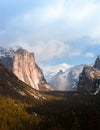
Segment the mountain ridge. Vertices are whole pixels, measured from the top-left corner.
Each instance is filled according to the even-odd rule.
[[[79,74],[80,74],[84,66],[85,65],[78,65],[80,66],[75,66],[68,69],[64,72],[61,71],[57,73],[54,79],[50,82],[52,86],[54,86],[55,89],[58,90],[72,91],[76,91],[78,79],[79,78]]]
[[[59,74],[59,70],[60,71],[64,72],[65,71],[71,67],[73,67],[71,65],[64,63],[61,64],[49,66],[41,65],[41,67],[44,73],[44,75],[47,81],[50,83],[50,81],[52,81],[56,75],[58,72]]]

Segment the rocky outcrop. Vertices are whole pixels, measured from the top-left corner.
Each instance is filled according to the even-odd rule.
[[[35,60],[34,53],[29,53],[28,51],[21,49],[20,49],[16,51],[15,54],[13,62],[13,71],[18,78],[29,85],[38,90],[42,90],[43,88],[48,90],[51,89],[50,85],[47,83],[42,72],[42,71],[35,62]]]
[[[34,53],[29,53],[28,51],[21,48],[17,49],[16,51],[14,51],[12,55],[5,55],[1,57],[1,60],[4,65],[11,70],[12,70],[15,75],[22,81],[29,85],[33,88],[37,90],[52,90],[51,86],[47,83],[45,79],[42,71],[35,62],[35,60]]]
[[[93,67],[89,66],[85,66],[83,69],[82,73],[80,74],[79,79],[77,90],[79,93],[91,93],[95,94],[99,92],[100,88],[100,70],[97,69]]]

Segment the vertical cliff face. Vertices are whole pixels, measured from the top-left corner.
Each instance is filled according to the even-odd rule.
[[[85,66],[83,69],[82,73],[80,74],[79,79],[77,91],[80,93],[92,93],[97,94],[100,90],[100,70],[97,69],[93,67],[89,66]]]
[[[13,71],[16,76],[21,80],[24,82],[37,90],[47,90],[51,89],[51,87],[46,81],[43,75],[42,71],[35,62],[35,60],[34,53],[30,53],[27,51],[22,49],[18,49],[15,53],[13,61]]]
[[[53,89],[51,87],[46,81],[42,72],[42,71],[35,62],[35,60],[34,53],[30,53],[26,50],[24,50],[24,49],[20,47],[15,50],[13,48],[8,49],[0,48],[0,58],[2,63],[9,69],[13,71],[13,72],[19,79],[32,87],[37,90],[49,90]]]

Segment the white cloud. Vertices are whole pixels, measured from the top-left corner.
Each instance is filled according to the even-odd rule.
[[[33,40],[42,40],[40,41],[47,40],[52,40],[52,39],[64,41],[70,40],[75,38],[80,38],[85,36],[87,37],[96,38],[100,37],[100,16],[99,18],[100,10],[100,2],[95,2],[95,0],[72,0],[68,1],[64,0],[54,0],[56,1],[51,0],[51,2],[47,2],[50,4],[45,4],[45,3],[38,7],[38,6],[34,8],[34,7],[29,10],[26,10],[22,12],[18,15],[16,15],[9,20],[11,21],[7,21],[7,24],[5,28],[5,33],[3,34],[4,40],[7,39],[14,41],[14,40],[19,41],[24,41],[29,42]]]
[[[89,57],[91,58],[95,56],[94,53],[90,52],[86,52],[84,55],[84,56]]]
[[[34,46],[33,50],[36,54],[37,58],[37,60],[42,61],[47,61],[54,58],[55,57],[62,57],[62,56],[69,48],[70,47],[62,42],[56,41],[50,41],[46,43],[42,42],[44,43],[39,43]]]
[[[81,54],[81,52],[77,50],[78,51],[72,50],[71,50],[69,55],[70,57],[75,56],[80,56]]]
[[[52,22],[60,18],[63,13],[63,5],[62,4],[58,4],[55,6],[51,6],[44,9],[42,14],[41,17],[44,23],[47,23]]]
[[[14,16],[9,19],[11,20],[7,20],[5,21],[6,23],[3,32],[0,32],[0,39],[1,45],[5,40],[5,43],[10,44],[16,44],[24,47],[29,50],[31,50],[35,53],[37,61],[48,61],[54,58],[55,57],[59,58],[60,57],[66,58],[78,56],[82,55],[86,48],[86,47],[91,45],[92,44],[100,44],[100,16],[99,18],[100,12],[100,0],[99,2],[95,2],[95,0],[51,0],[48,2],[45,0],[46,4],[43,1],[39,0],[37,6],[32,8],[28,8],[28,9],[22,12],[16,13],[18,15],[11,15]],[[86,37],[94,40],[96,42],[84,42],[84,44],[81,40],[78,44],[76,39],[80,38],[81,39],[82,37]],[[95,56],[90,52],[86,52],[88,53],[84,54],[87,57],[91,57]],[[73,40],[71,39],[76,40],[76,46],[71,43],[70,40]],[[33,42],[36,41],[38,40],[41,42]],[[59,42],[59,41],[63,41],[64,42]],[[70,43],[71,44],[66,44],[66,43]],[[54,39],[55,41],[52,40]],[[49,42],[44,42],[47,41]]]
[[[63,13],[64,9],[63,6],[63,2],[62,2],[58,0],[60,2],[56,2],[54,5],[53,3],[47,6],[42,7],[42,6],[39,8],[34,8],[24,12],[25,13],[23,13],[12,18],[9,23],[11,27],[12,26],[17,26],[17,27],[21,25],[25,27],[26,25],[26,29],[28,27],[31,29],[30,27],[35,27],[34,25],[36,25],[37,29],[39,25],[40,28],[41,24],[43,27],[46,23],[48,25],[50,23],[54,22],[60,18]],[[31,28],[33,29],[35,28]]]
[[[36,57],[36,60],[40,62],[41,61],[48,61],[54,58],[55,57],[61,58],[68,50],[69,52],[69,47],[70,49],[69,45],[59,41],[51,40],[53,41],[45,42],[36,42],[30,45],[27,43],[25,43],[21,42],[20,45],[21,46],[35,53]]]
[[[67,19],[68,17],[70,21],[73,22],[79,22],[77,23],[81,22],[83,23],[83,21],[87,19],[89,15],[91,15],[95,9],[96,7],[96,5],[92,2],[86,1],[88,2],[83,1],[85,2],[81,1],[73,1],[75,2],[71,1],[72,2],[66,2],[66,6],[68,3],[69,7],[66,9],[64,9],[68,12],[63,15],[67,16]]]
[[[40,65],[43,70],[45,74],[49,72],[50,74],[50,72],[55,74],[56,73],[60,71],[58,70],[62,70],[63,72],[70,68],[71,67],[73,66],[65,63],[61,63],[63,64],[53,65],[50,66],[49,64],[49,66],[45,65],[41,64],[43,65]]]
[[[93,43],[91,44],[95,45],[100,44],[100,39],[95,39]]]

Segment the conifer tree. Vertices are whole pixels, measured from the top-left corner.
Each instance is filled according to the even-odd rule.
[[[77,117],[75,115],[75,118],[73,122],[71,130],[80,130],[80,127],[79,122]]]

